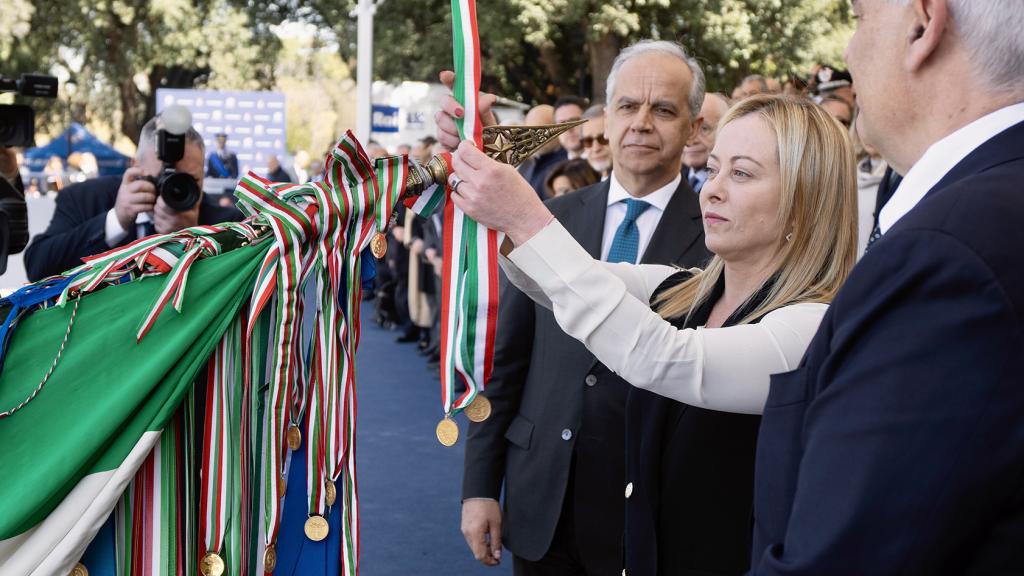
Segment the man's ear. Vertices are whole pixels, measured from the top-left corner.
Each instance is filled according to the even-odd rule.
[[[914,72],[919,71],[938,48],[948,27],[950,15],[947,4],[947,0],[913,0],[912,5],[914,16],[910,23],[912,27],[908,32],[908,47],[906,65],[909,71]]]
[[[697,137],[699,136],[702,125],[703,127],[704,120],[703,116],[698,116],[693,122],[690,129],[690,133],[687,139],[687,144],[694,142]]]

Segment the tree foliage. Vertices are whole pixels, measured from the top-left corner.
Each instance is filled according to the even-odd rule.
[[[304,118],[309,106],[333,106],[324,112],[338,122],[348,113],[338,109],[347,102],[339,92],[357,63],[356,0],[0,0],[0,73],[11,74],[30,70],[49,71],[74,81],[75,93],[66,92],[59,103],[36,102],[45,122],[55,125],[66,120],[68,99],[75,119],[100,119],[133,140],[154,109],[156,87],[203,87],[227,89],[281,88],[303,102],[295,116]],[[815,62],[838,63],[851,28],[847,0],[488,0],[477,3],[485,89],[529,103],[550,102],[560,95],[575,94],[603,100],[604,82],[614,57],[623,47],[643,37],[677,40],[699,59],[707,72],[709,89],[728,92],[746,74],[759,73],[779,78],[792,74],[805,74]],[[436,81],[438,71],[452,66],[450,0],[383,0],[378,6],[374,26],[374,78],[391,81]],[[283,47],[278,33],[283,22],[309,25],[311,45]],[[318,147],[314,129],[290,126],[290,145]],[[338,61],[328,64],[321,53],[332,48]],[[312,92],[328,92],[316,99]]]

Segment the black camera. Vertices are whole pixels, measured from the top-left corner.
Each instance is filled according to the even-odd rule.
[[[34,111],[30,106],[22,105],[0,105],[0,146],[19,147],[34,147],[35,119]],[[9,92],[15,92],[23,96],[32,97],[56,98],[58,90],[58,79],[52,76],[36,74],[22,74],[19,80],[15,80],[0,76],[0,93]]]
[[[191,115],[185,107],[171,106],[160,115],[166,125],[158,130],[157,153],[164,167],[158,176],[145,178],[153,183],[159,196],[163,198],[165,204],[170,208],[180,212],[192,209],[201,200],[201,189],[193,176],[176,170],[175,165],[184,157],[188,130],[191,126]]]

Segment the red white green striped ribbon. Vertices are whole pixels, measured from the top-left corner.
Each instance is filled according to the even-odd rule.
[[[241,320],[236,320],[225,333],[208,362],[202,445],[202,476],[200,486],[199,539],[203,546],[200,557],[208,553],[218,553],[232,568],[240,560],[237,545],[226,553],[223,549],[229,524],[238,522],[238,507],[240,503],[239,482],[243,472],[236,430],[239,430],[241,350],[242,327]],[[237,573],[234,569],[228,573]]]
[[[497,256],[498,235],[469,218],[449,201],[445,207],[444,240],[445,265],[442,280],[442,328],[441,353],[444,364],[441,374],[443,407],[447,416],[464,409],[485,386],[491,375],[498,295]],[[476,18],[475,0],[452,0],[453,44],[455,71],[454,96],[466,113],[457,121],[462,139],[471,139],[482,150],[482,126],[477,105],[480,82],[480,54]],[[466,391],[456,399],[456,374],[466,383]]]

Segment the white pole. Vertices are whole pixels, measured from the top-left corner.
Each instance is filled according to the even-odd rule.
[[[358,31],[357,42],[357,94],[356,137],[364,145],[369,141],[371,132],[372,94],[373,36],[373,20],[376,9],[376,3],[372,0],[359,0],[355,11],[358,17],[357,26]]]

